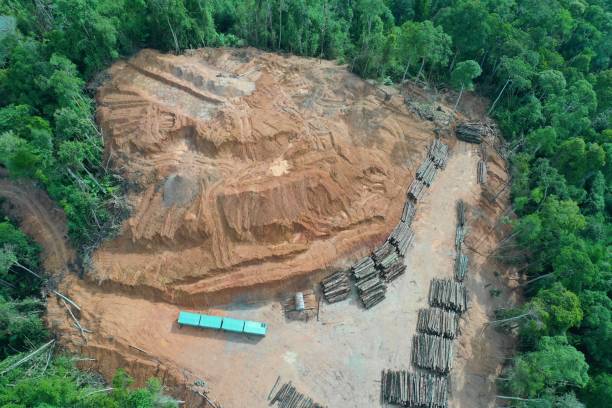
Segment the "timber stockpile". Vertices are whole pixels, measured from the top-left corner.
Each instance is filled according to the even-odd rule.
[[[290,382],[283,385],[278,391],[272,399],[269,404],[271,406],[275,404],[279,408],[326,408],[326,406],[321,405],[313,401],[312,398],[306,396],[298,392],[294,386]],[[273,394],[274,388],[273,388],[269,395]]]
[[[374,261],[376,266],[380,271],[381,278],[386,282],[390,282],[404,273],[406,269],[406,265],[404,265],[404,260],[403,256],[399,254],[395,246],[387,240],[385,243],[373,251],[372,258]]]
[[[417,171],[416,175],[417,179],[422,181],[427,187],[430,187],[435,177],[437,170],[437,168],[432,160],[428,157],[421,165]]]
[[[345,299],[349,296],[351,289],[349,277],[347,271],[339,271],[325,278],[321,283],[323,294],[328,303],[334,303]]]
[[[437,137],[430,147],[428,151],[428,157],[434,164],[438,168],[445,168],[448,158],[448,145],[444,144]]]
[[[430,285],[430,289],[428,298],[430,306],[435,307],[439,307],[444,309],[461,313],[467,310],[467,300],[468,302],[467,290],[463,284],[449,279],[433,279]]]
[[[426,373],[414,373],[404,370],[383,370],[381,374],[381,398],[383,403],[399,405],[406,407],[415,407],[446,408],[448,405],[448,378]]]
[[[426,185],[420,180],[416,178],[415,178],[411,184],[408,190],[407,194],[408,198],[412,199],[415,201],[419,201],[420,199],[423,195],[425,191]]]
[[[409,225],[411,225],[412,221],[413,220],[416,213],[416,208],[414,204],[411,200],[406,200],[405,204],[404,205],[401,218],[401,222],[403,222]]]
[[[454,271],[455,273],[455,279],[459,282],[463,281],[468,271],[468,262],[469,260],[467,256],[463,254],[463,244],[465,237],[466,210],[464,200],[459,200],[456,205],[457,215],[457,223],[455,243],[457,254],[455,261]]]
[[[459,323],[459,316],[457,313],[438,308],[419,309],[417,325],[417,331],[423,333],[445,337],[453,340],[457,334]]]
[[[487,180],[487,169],[486,162],[483,160],[479,160],[477,167],[477,182],[480,184],[486,184]]]
[[[469,143],[480,144],[484,138],[495,133],[494,129],[489,125],[485,123],[479,122],[463,122],[465,123],[458,124],[455,130],[456,137],[460,140],[464,141]]]
[[[355,285],[357,287],[359,296],[365,308],[368,309],[383,301],[386,293],[386,286],[379,276],[379,271],[376,267],[374,260],[369,256],[363,258],[355,264],[352,268],[353,275],[356,281]]]
[[[444,375],[449,373],[452,367],[454,349],[452,340],[437,336],[420,333],[413,337],[412,354],[412,360],[414,365],[418,367],[428,369]]]
[[[459,251],[455,260],[455,279],[459,282],[463,282],[468,270],[468,257]]]
[[[414,240],[415,235],[413,231],[410,227],[408,223],[404,222],[400,222],[393,231],[389,238],[389,242],[395,246],[400,256],[405,256],[407,250]]]

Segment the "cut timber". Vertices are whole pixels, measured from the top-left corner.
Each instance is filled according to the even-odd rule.
[[[484,137],[494,133],[493,129],[488,125],[484,123],[478,122],[465,122],[457,125],[455,132],[458,139],[466,142],[471,143],[480,144]]]
[[[432,183],[437,171],[437,167],[435,166],[434,162],[429,159],[427,159],[419,168],[416,173],[417,179],[422,181],[427,187],[430,187]]]
[[[456,228],[456,232],[455,245],[457,251],[460,251],[465,238],[465,229],[464,225],[458,224]]]
[[[457,312],[462,314],[467,308],[467,304],[468,300],[467,295],[467,290],[463,284],[449,279],[432,279],[430,286],[429,295],[428,297],[430,306],[434,307],[438,307]]]
[[[478,163],[477,170],[477,180],[479,184],[486,184],[487,180],[487,169],[486,162],[482,160],[481,159]]]
[[[269,403],[270,407],[276,403],[278,408],[326,408],[326,407],[315,402],[310,398],[298,392],[294,386],[289,382],[282,386]]]
[[[441,374],[445,374],[449,373],[452,367],[453,357],[454,352],[453,341],[439,336],[435,336],[421,333],[413,336],[412,355],[412,362],[418,367],[432,370]]]
[[[403,222],[409,225],[411,224],[416,212],[416,208],[413,202],[409,200],[407,200],[404,205],[402,214],[401,218],[401,222]]]
[[[465,215],[465,204],[463,200],[458,200],[456,205],[457,211],[457,219],[458,225],[462,225],[461,226],[465,225],[466,216]]]
[[[459,315],[453,312],[438,308],[419,309],[417,327],[417,331],[423,333],[440,336],[452,339],[456,338],[459,321]]]
[[[431,145],[428,152],[428,156],[430,160],[434,163],[437,168],[445,168],[447,162],[448,156],[448,146],[440,141],[440,140],[436,138]]]
[[[381,398],[383,403],[393,404],[408,407],[417,407],[446,408],[448,405],[448,379],[445,377],[423,373],[414,373],[403,370],[396,371],[390,370],[383,370],[381,374]]]
[[[422,181],[415,178],[408,189],[407,196],[415,201],[418,201],[423,195],[425,191],[426,186]]]
[[[334,303],[345,299],[349,296],[351,288],[350,287],[350,283],[348,273],[344,271],[339,271],[325,278],[321,283],[323,294],[328,303]]]
[[[462,253],[459,252],[455,260],[455,279],[460,282],[464,282],[463,281],[468,271],[468,257]]]

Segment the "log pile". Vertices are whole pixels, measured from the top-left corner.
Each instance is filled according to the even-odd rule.
[[[409,198],[414,199],[412,200],[417,201],[421,198],[425,191],[425,185],[422,181],[415,178],[411,184],[410,186],[407,194]]]
[[[317,300],[315,294],[313,290],[308,290],[302,292],[304,303],[304,309],[300,310],[299,309],[296,304],[296,299],[295,294],[288,296],[284,299],[282,303],[284,312],[287,318],[296,320],[298,319],[303,320],[307,320],[308,318],[316,313],[317,305]]]
[[[415,407],[446,408],[448,405],[448,382],[447,378],[424,373],[413,373],[403,370],[398,371],[388,370],[383,370],[381,374],[381,397],[383,402],[400,405],[406,407]]]
[[[468,271],[468,257],[460,252],[459,252],[455,260],[455,279],[459,282],[463,282],[464,278]]]
[[[417,179],[421,180],[427,187],[430,187],[432,183],[437,171],[437,167],[435,166],[434,162],[427,158],[421,165],[417,171],[416,176],[417,174]]]
[[[463,284],[449,279],[432,279],[430,286],[429,296],[428,298],[430,306],[437,307],[461,313],[467,310],[467,291]]]
[[[368,309],[381,302],[385,298],[386,288],[384,283],[377,274],[370,276],[367,278],[357,281],[356,284],[360,298],[365,308]]]
[[[457,209],[457,220],[459,225],[465,225],[465,219],[466,221],[465,212],[465,204],[463,200],[458,200],[456,207]]]
[[[428,152],[428,156],[433,163],[434,163],[437,168],[445,168],[448,157],[448,146],[440,141],[439,139],[434,139],[434,140],[430,147]]]
[[[314,402],[311,398],[299,393],[290,381],[282,386],[269,403],[270,407],[276,403],[278,408],[325,408],[324,406]]]
[[[404,273],[407,267],[404,263],[400,261],[393,264],[389,267],[381,271],[381,278],[385,280],[386,283],[390,282]]]
[[[339,271],[327,277],[321,282],[323,294],[328,303],[334,303],[345,299],[349,296],[351,288],[350,287],[350,283],[348,275],[345,271]]]
[[[423,333],[440,336],[452,339],[456,338],[459,322],[459,315],[451,311],[447,311],[439,308],[428,308],[426,309],[420,309],[418,314],[417,331]]]
[[[352,271],[355,278],[359,296],[365,308],[368,309],[384,300],[386,291],[386,286],[379,276],[379,272],[372,257],[364,257],[352,267]]]
[[[401,222],[403,222],[409,225],[411,224],[416,212],[416,208],[413,202],[409,200],[406,200],[403,210],[401,218]]]
[[[369,256],[363,258],[351,267],[352,274],[357,281],[363,280],[368,278],[373,275],[377,275],[379,273],[375,267],[375,263],[373,259]]]
[[[480,122],[465,122],[457,125],[455,132],[458,139],[469,143],[480,144],[485,136],[491,133],[491,128],[485,124]]]
[[[414,240],[415,235],[413,230],[404,223],[400,223],[393,232],[389,239],[389,240],[397,249],[399,256],[405,256],[407,250]]]
[[[377,266],[381,263],[383,259],[387,258],[391,254],[396,253],[396,249],[394,245],[393,245],[387,240],[384,244],[376,248],[372,253],[372,258]]]
[[[458,224],[456,228],[456,232],[455,245],[457,251],[461,251],[462,245],[464,241],[465,237],[465,229],[464,225],[460,224]]]
[[[413,363],[418,367],[432,370],[442,374],[446,374],[451,370],[452,366],[454,350],[453,345],[453,341],[439,336],[434,336],[422,333],[413,336],[412,357]]]
[[[487,178],[487,171],[486,162],[482,160],[481,159],[478,163],[477,172],[477,182],[480,184],[486,184]]]

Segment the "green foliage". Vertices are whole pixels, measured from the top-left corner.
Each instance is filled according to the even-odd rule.
[[[558,335],[557,337],[542,337],[534,351],[526,353],[515,359],[514,366],[508,371],[508,380],[506,387],[512,394],[526,398],[538,398],[545,394],[558,394],[569,387],[584,387],[588,381],[588,366],[582,354],[572,346],[568,344],[566,338]]]
[[[465,89],[470,91],[474,90],[473,80],[482,74],[482,70],[477,62],[473,60],[466,60],[458,63],[451,74],[451,85],[456,89]]]

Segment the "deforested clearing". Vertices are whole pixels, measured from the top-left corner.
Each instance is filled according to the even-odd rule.
[[[116,237],[100,245],[81,279],[70,273],[57,286],[82,308],[77,317],[85,332],[79,332],[61,299],[49,300],[47,320],[64,348],[89,358],[79,364],[111,378],[117,368],[125,367],[140,385],[150,376],[161,377],[171,393],[191,406],[268,407],[268,395],[278,394],[278,401],[330,406],[380,407],[382,370],[412,370],[412,342],[417,333],[419,310],[438,306],[429,302],[430,283],[435,279],[452,281],[455,277],[457,202],[463,199],[466,222],[461,251],[469,257],[469,271],[460,285],[470,294],[468,302],[452,312],[461,312],[444,342],[453,342],[453,358],[439,371],[449,374],[448,397],[452,407],[494,406],[494,383],[510,340],[484,326],[501,301],[490,296],[487,287],[503,283],[491,270],[505,271],[488,257],[505,230],[499,219],[507,207],[506,164],[497,152],[495,138],[487,136],[486,159],[482,148],[456,139],[449,123],[424,120],[409,100],[421,100],[449,117],[452,108],[442,99],[435,103],[423,89],[385,87],[364,81],[333,62],[277,55],[250,49],[200,49],[178,56],[146,50],[111,67],[97,94],[97,119],[103,132],[107,162],[125,181],[132,211]],[[177,325],[178,312],[185,311],[267,323],[266,337]],[[350,267],[374,252],[368,275],[379,279],[357,287]],[[408,193],[420,167],[427,181],[416,198]],[[487,183],[478,184],[476,166],[487,159]],[[297,310],[288,319],[285,304],[299,305],[307,292],[304,314]],[[322,295],[321,280],[330,298],[336,303],[328,303]],[[384,244],[395,229],[398,236]],[[376,292],[363,297],[372,286]]]

